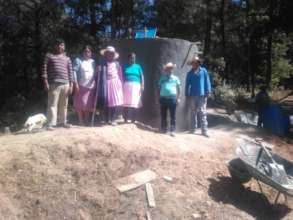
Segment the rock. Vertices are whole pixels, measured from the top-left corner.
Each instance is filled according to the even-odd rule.
[[[193,214],[192,215],[193,219],[199,219],[203,216],[199,215],[201,214],[195,213]]]
[[[168,182],[172,182],[173,180],[173,178],[169,176],[163,176],[163,179]]]

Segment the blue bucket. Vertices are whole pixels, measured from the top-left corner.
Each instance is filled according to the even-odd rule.
[[[290,120],[289,115],[284,114],[283,110],[282,109],[279,105],[273,104],[271,105],[269,105],[263,112],[264,116],[263,120],[263,124],[264,128],[269,130],[274,133],[280,135],[284,135],[288,133],[289,133],[290,125]]]

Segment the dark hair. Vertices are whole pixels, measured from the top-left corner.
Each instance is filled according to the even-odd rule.
[[[92,53],[92,47],[90,45],[86,45],[83,47],[83,51],[87,49],[89,49]]]
[[[132,56],[136,57],[136,54],[133,52],[132,52],[128,54],[128,58],[132,57]]]
[[[59,45],[63,43],[65,44],[65,43],[64,39],[58,38],[57,37],[54,41],[54,46]]]

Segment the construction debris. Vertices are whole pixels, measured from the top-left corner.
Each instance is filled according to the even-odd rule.
[[[155,179],[157,175],[152,171],[150,169],[135,173],[129,176],[124,177],[115,181],[114,184],[115,187],[122,193],[136,188]]]
[[[173,178],[169,176],[163,176],[163,179],[168,182],[172,182],[173,180]]]
[[[200,214],[196,213],[194,214],[192,214],[193,219],[198,219],[202,217]]]
[[[146,220],[152,220],[149,210],[148,212],[147,210],[146,215]]]
[[[156,206],[155,201],[153,189],[151,184],[150,183],[146,183],[145,185],[146,187],[147,200],[148,200],[149,207],[154,207]]]

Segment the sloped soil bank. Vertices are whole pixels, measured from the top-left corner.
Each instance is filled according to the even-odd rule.
[[[69,129],[59,129],[32,134],[8,135],[0,137],[0,219],[82,219],[119,220],[146,219],[145,214],[148,210],[154,220],[194,219],[191,214],[196,214],[201,219],[293,219],[292,209],[293,203],[291,198],[286,206],[282,197],[279,205],[272,205],[276,191],[262,185],[267,197],[261,194],[254,180],[243,186],[231,181],[225,162],[233,157],[236,145],[235,139],[241,132],[251,136],[260,134],[250,128],[239,131],[236,127],[224,128],[215,126],[210,130],[211,138],[207,139],[198,134],[178,133],[175,138],[157,133],[142,125],[123,124],[115,127],[108,126],[91,128],[74,127]],[[157,173],[157,179],[152,182],[156,201],[156,208],[148,208],[144,186],[122,194],[114,187],[112,181],[145,169],[150,169]],[[275,144],[275,150],[289,159],[293,158],[292,144],[279,139],[264,135],[266,139]],[[165,175],[173,177],[172,182],[168,182],[161,177]]]

